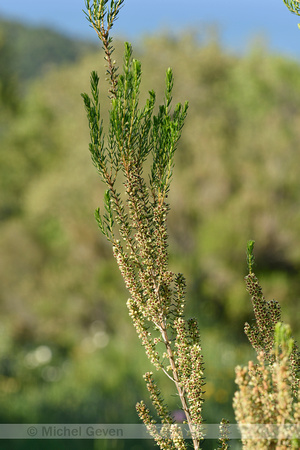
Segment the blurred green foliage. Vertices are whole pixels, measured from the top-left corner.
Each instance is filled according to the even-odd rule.
[[[35,73],[22,96],[26,76],[20,78],[20,56],[10,39],[0,38],[0,61],[12,59],[0,73],[0,86],[9,86],[0,97],[0,422],[5,423],[138,423],[134,404],[146,395],[142,375],[150,366],[129,319],[126,307],[127,293],[108,245],[99,233],[92,213],[103,197],[103,192],[88,153],[88,133],[80,92],[89,90],[87,74],[96,69],[104,81],[102,54],[89,52],[79,61],[72,63],[66,51],[62,57],[63,66],[56,65],[41,75],[43,62],[28,64]],[[256,239],[255,269],[268,299],[274,298],[280,302],[285,320],[290,324],[298,341],[300,282],[300,152],[300,65],[296,62],[255,47],[241,58],[223,51],[216,39],[201,45],[191,34],[178,37],[163,36],[146,38],[136,50],[143,68],[142,102],[154,86],[158,98],[162,98],[165,69],[171,64],[175,75],[174,98],[175,102],[189,100],[189,113],[177,154],[170,200],[171,210],[169,219],[171,270],[183,272],[187,278],[189,314],[197,317],[201,330],[207,381],[205,412],[207,423],[219,423],[223,416],[235,421],[231,404],[234,390],[234,368],[254,357],[243,331],[244,322],[253,318],[243,279],[247,269],[245,249],[248,239]],[[154,448],[150,439],[141,443],[134,441],[84,441],[86,449],[127,449]],[[39,441],[5,441],[6,449],[39,448]],[[81,441],[60,441],[60,448],[82,449]],[[102,112],[107,109],[107,94],[105,86],[102,92]],[[116,59],[121,62],[123,43],[117,46]],[[176,410],[178,406],[176,398],[170,398],[170,407]],[[53,441],[43,441],[44,449],[53,448]],[[162,378],[161,382],[168,390],[168,381]]]
[[[97,44],[87,41],[73,39],[58,33],[49,28],[34,26],[28,26],[24,24],[5,20],[0,17],[0,30],[10,44],[11,50],[13,54],[13,68],[16,74],[23,84],[29,80],[48,71],[53,66],[74,62],[79,59],[87,52],[97,48]]]

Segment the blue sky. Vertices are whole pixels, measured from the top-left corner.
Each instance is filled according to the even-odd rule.
[[[209,0],[205,2],[200,0],[126,0],[115,27],[115,33],[129,40],[133,41],[146,34],[153,34],[163,30],[177,31],[192,28],[200,31],[208,24],[214,24],[218,26],[223,45],[228,49],[241,51],[247,48],[255,35],[264,36],[270,50],[290,55],[300,60],[300,31],[297,26],[300,18],[290,13],[284,4],[282,0]],[[46,25],[72,36],[83,38],[94,39],[94,33],[89,27],[82,11],[84,7],[84,0],[17,0],[7,1],[1,0],[0,7],[0,16],[19,20],[23,22],[38,25]]]

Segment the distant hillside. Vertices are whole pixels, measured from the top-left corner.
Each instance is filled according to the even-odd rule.
[[[0,39],[8,45],[12,54],[12,69],[21,83],[37,77],[44,72],[49,65],[59,65],[76,61],[85,53],[94,49],[98,46],[92,43],[79,40],[72,39],[50,29],[43,27],[26,26],[17,22],[7,21],[0,18]]]

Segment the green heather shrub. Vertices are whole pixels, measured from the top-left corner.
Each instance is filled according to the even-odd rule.
[[[187,449],[192,442],[193,449],[200,449],[205,436],[202,412],[206,383],[199,329],[195,318],[185,319],[185,301],[186,283],[183,274],[171,272],[169,265],[167,220],[170,209],[168,199],[174,164],[174,156],[188,110],[188,103],[172,106],[173,72],[169,67],[166,72],[164,101],[157,107],[155,91],[150,91],[143,107],[140,106],[141,63],[132,57],[132,46],[125,42],[123,68],[120,73],[113,57],[114,47],[110,32],[125,0],[86,0],[86,16],[102,43],[105,55],[110,107],[108,120],[109,128],[105,134],[99,95],[99,76],[94,70],[90,75],[91,95],[82,94],[90,128],[90,150],[93,163],[106,187],[104,198],[104,209],[97,208],[95,215],[100,230],[112,246],[113,253],[130,295],[127,304],[130,316],[147,356],[157,371],[162,371],[172,382],[190,434],[187,440],[166,404],[152,372],[145,373],[144,377],[156,416],[142,400],[136,404],[137,413],[160,449]],[[258,280],[253,272],[254,258],[253,253],[254,241],[249,241],[247,251],[249,273],[246,277],[246,286],[251,298],[255,317],[255,324],[245,324],[245,332],[258,357],[258,364],[250,362],[247,368],[236,367],[236,381],[238,388],[234,398],[234,406],[237,422],[241,425],[262,425],[263,438],[259,435],[260,429],[255,431],[242,428],[243,448],[298,448],[300,444],[296,426],[299,422],[299,380],[300,358],[298,348],[287,325],[282,324],[280,307],[278,302],[265,300]],[[221,419],[219,448],[229,448],[228,420]],[[267,425],[288,426],[273,436]],[[160,431],[155,425],[159,423],[165,425]]]

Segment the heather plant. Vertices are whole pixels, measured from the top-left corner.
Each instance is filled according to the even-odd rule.
[[[299,0],[283,0],[284,3],[292,13],[293,13],[300,16],[300,4]]]
[[[275,342],[271,354],[274,362],[270,363],[263,350],[257,355],[258,363],[249,362],[246,368],[236,367],[236,379],[239,389],[235,394],[233,403],[236,415],[236,419],[240,426],[242,435],[243,449],[280,449],[299,448],[300,443],[299,436],[300,405],[299,384],[299,379],[295,379],[291,359],[292,350],[295,344],[292,338],[290,327],[279,322],[275,327]],[[297,388],[294,392],[295,386],[297,381]]]
[[[195,319],[186,320],[184,316],[185,298],[185,277],[180,273],[176,274],[168,269],[167,217],[169,212],[168,195],[174,162],[174,155],[189,104],[178,104],[172,109],[173,72],[169,67],[166,73],[166,85],[164,102],[155,114],[155,92],[151,91],[144,107],[139,107],[139,91],[141,79],[141,63],[133,58],[131,45],[125,42],[123,72],[118,75],[116,64],[112,57],[114,49],[109,33],[124,1],[111,1],[108,9],[108,0],[86,1],[87,17],[102,43],[107,63],[107,75],[111,105],[109,116],[109,129],[106,141],[101,117],[98,86],[99,78],[96,72],[91,73],[91,98],[86,94],[82,94],[89,121],[91,142],[90,147],[93,162],[107,188],[104,198],[105,213],[98,208],[95,214],[100,230],[112,245],[115,258],[131,296],[127,303],[129,314],[148,357],[157,370],[162,370],[174,384],[189,428],[195,450],[200,449],[204,376],[203,371],[203,361],[198,327]],[[144,377],[155,410],[162,423],[170,426],[170,437],[166,438],[157,432],[154,419],[143,401],[136,405],[138,414],[161,449],[186,448],[180,429],[175,424],[170,412],[165,404],[152,372],[147,372]],[[150,157],[151,163],[148,175],[144,175],[146,162]],[[124,194],[117,189],[119,178],[124,184]]]
[[[300,356],[299,349],[291,335],[291,328],[282,322],[280,304],[274,300],[266,301],[258,280],[253,271],[254,261],[253,249],[255,241],[248,241],[247,251],[248,274],[245,278],[246,288],[251,298],[255,319],[255,324],[245,324],[244,331],[257,354],[258,363],[249,362],[247,368],[238,366],[236,370],[236,382],[238,389],[234,396],[233,405],[237,422],[241,425],[243,448],[248,449],[280,449],[299,448],[300,444],[299,434],[300,412]],[[300,17],[300,4],[298,0],[283,0],[290,11]]]
[[[236,382],[239,390],[235,393],[233,404],[237,422],[241,425],[243,448],[248,449],[258,448],[263,449],[278,449],[299,448],[300,440],[295,437],[299,435],[300,403],[300,356],[298,347],[292,337],[290,327],[282,322],[280,304],[274,300],[266,301],[263,295],[261,287],[257,278],[253,272],[254,258],[253,253],[254,241],[248,241],[247,256],[249,273],[245,278],[247,291],[250,295],[255,316],[255,323],[251,325],[245,323],[245,333],[257,354],[258,363],[248,362],[248,368],[236,367]]]
[[[105,55],[110,108],[108,120],[108,132],[104,128],[99,93],[99,75],[94,71],[90,74],[91,95],[82,94],[89,124],[91,142],[89,147],[93,163],[106,187],[104,198],[104,211],[97,209],[95,215],[100,230],[112,246],[113,253],[130,295],[127,305],[135,329],[149,359],[156,369],[165,373],[172,383],[189,430],[189,437],[194,449],[199,449],[203,438],[203,422],[202,409],[205,382],[203,360],[199,331],[196,319],[185,319],[185,279],[183,275],[169,270],[167,220],[170,208],[168,198],[174,163],[174,156],[187,112],[188,103],[172,106],[173,73],[169,67],[166,72],[164,102],[157,107],[155,91],[150,91],[145,105],[141,108],[139,99],[142,71],[140,62],[132,57],[132,46],[125,42],[123,69],[120,73],[113,56],[114,48],[110,32],[125,0],[86,0],[86,16],[102,43]],[[245,332],[258,355],[258,365],[249,362],[249,369],[236,368],[238,389],[234,401],[237,420],[240,424],[249,423],[264,423],[295,424],[299,418],[299,353],[287,327],[281,324],[280,306],[276,301],[266,302],[258,281],[252,270],[254,262],[253,251],[254,241],[249,241],[247,254],[249,273],[246,279],[246,287],[251,297],[256,321],[254,325],[245,324]],[[136,405],[137,413],[160,449],[187,449],[188,443],[166,404],[152,372],[146,372],[144,378],[157,417],[155,419],[143,400]],[[221,437],[219,441],[220,448],[228,449],[228,422],[223,419],[220,425]],[[279,447],[288,443],[294,445],[296,441],[283,435],[280,439]],[[263,400],[260,395],[268,389],[273,396],[269,402]],[[245,448],[251,448],[252,442],[242,436]],[[157,428],[157,418],[163,427]]]
[[[298,0],[283,0],[284,3],[291,12],[299,16],[300,16],[300,1]],[[299,29],[300,28],[300,24],[298,24]]]

